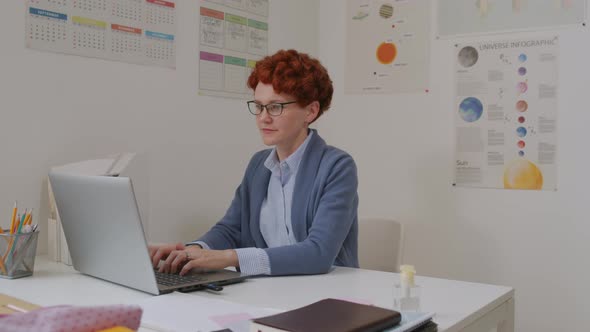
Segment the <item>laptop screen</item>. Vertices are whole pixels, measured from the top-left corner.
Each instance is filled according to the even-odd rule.
[[[154,294],[159,293],[150,259],[131,180],[126,177],[117,177],[78,175],[56,172],[50,172],[49,177],[59,216],[71,255],[74,268],[83,273],[106,280]]]

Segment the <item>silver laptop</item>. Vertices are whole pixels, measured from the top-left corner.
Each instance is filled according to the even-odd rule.
[[[138,208],[131,180],[126,177],[75,175],[51,171],[49,177],[56,204],[74,267],[78,272],[153,294],[162,294],[174,291],[190,291],[202,289],[221,290],[223,285],[241,281],[246,278],[238,272],[228,270],[210,271],[202,273],[192,273],[182,277],[178,275],[158,273],[154,270],[149,255]]]

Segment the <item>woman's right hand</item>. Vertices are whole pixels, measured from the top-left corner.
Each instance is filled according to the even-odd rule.
[[[154,268],[157,268],[161,260],[166,260],[170,254],[174,251],[179,250],[185,250],[185,245],[181,242],[174,244],[152,244],[148,245],[149,254]]]

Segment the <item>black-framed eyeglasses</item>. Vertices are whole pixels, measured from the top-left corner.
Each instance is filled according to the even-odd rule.
[[[280,116],[282,113],[285,105],[296,103],[296,101],[285,102],[279,103],[280,102],[275,102],[264,105],[252,100],[247,102],[248,108],[251,114],[256,115],[260,115],[265,107],[267,112],[271,116]]]

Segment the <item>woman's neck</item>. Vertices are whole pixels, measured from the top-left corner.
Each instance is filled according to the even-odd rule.
[[[299,135],[287,146],[276,146],[277,156],[280,162],[286,159],[292,154],[302,145],[306,138],[307,138],[309,129],[305,127],[305,129],[301,131]]]

